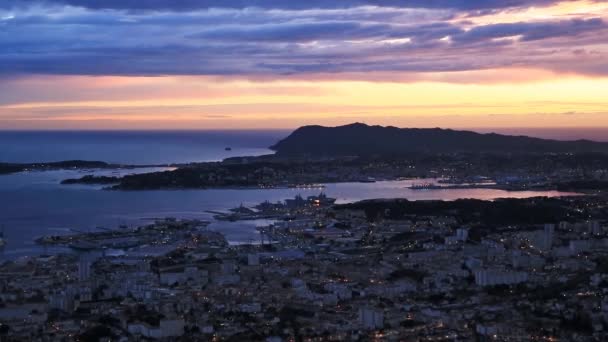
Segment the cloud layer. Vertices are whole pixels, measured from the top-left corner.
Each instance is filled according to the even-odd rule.
[[[317,77],[321,74],[422,73],[471,71],[517,67],[543,69],[555,72],[602,76],[608,74],[607,52],[608,40],[608,8],[605,1],[504,0],[416,0],[408,1],[386,0],[314,0],[308,1],[274,0],[5,0],[0,3],[0,76],[32,74],[83,75],[225,75],[245,77]],[[545,15],[528,14],[539,8]]]
[[[366,6],[401,8],[443,8],[467,10],[481,9],[488,10],[529,6],[545,6],[561,2],[556,0],[333,0],[310,0],[304,1],[282,0],[144,0],[17,0],[5,0],[3,7],[10,8],[29,6],[33,2],[48,5],[57,4],[96,9],[158,10],[165,11],[179,11],[216,8],[240,9],[249,8],[278,9],[293,9],[297,10],[312,9],[338,9]]]

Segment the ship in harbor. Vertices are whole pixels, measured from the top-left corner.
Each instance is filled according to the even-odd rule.
[[[312,208],[329,207],[336,203],[336,198],[329,197],[322,192],[318,195],[309,196],[305,198],[298,194],[294,198],[288,199],[274,203],[267,201],[260,203],[252,208],[246,207],[242,205],[236,208],[231,209],[227,212],[206,211],[214,215],[214,219],[221,221],[238,221],[247,220],[270,219],[286,219],[294,217],[292,213]]]
[[[288,186],[288,188],[297,189],[322,189],[326,187],[324,184],[312,183],[306,183],[304,184],[293,184]]]
[[[408,189],[415,190],[429,190],[442,189],[443,187],[434,183],[419,183],[417,184],[413,184],[408,187]]]

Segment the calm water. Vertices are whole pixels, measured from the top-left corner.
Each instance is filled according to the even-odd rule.
[[[94,160],[127,164],[154,164],[181,163],[205,161],[217,161],[228,157],[260,155],[274,153],[267,148],[289,134],[287,131],[89,131],[68,132],[46,131],[39,132],[7,131],[0,131],[0,162],[30,162],[76,160]],[[225,151],[228,146],[232,151]]]
[[[165,217],[212,219],[206,210],[225,210],[242,204],[252,205],[265,200],[278,201],[300,194],[304,196],[318,194],[320,190],[286,189],[258,190],[193,190],[126,192],[104,191],[98,187],[82,185],[65,186],[58,184],[62,179],[84,176],[82,171],[52,171],[48,172],[32,172],[0,176],[0,225],[4,225],[7,243],[0,258],[10,258],[47,252],[34,244],[34,238],[49,234],[68,234],[74,230],[87,231],[102,227],[113,228],[123,224],[139,225],[152,218]],[[270,152],[266,148],[284,135],[280,132],[263,132],[157,132],[79,133],[9,133],[0,133],[0,160],[16,162],[47,161],[74,159],[102,160],[118,163],[158,164],[178,162],[217,160],[234,155],[264,154]],[[483,189],[414,191],[406,188],[412,181],[328,184],[325,190],[328,195],[337,198],[340,203],[376,198],[406,198],[414,200],[473,198],[488,199],[507,197],[557,196],[558,192],[511,192]],[[223,232],[232,242],[246,242],[259,239],[254,227],[265,222],[223,223],[215,222],[209,227]],[[136,172],[135,170],[103,170],[95,173],[115,175]],[[159,170],[155,169],[138,169],[137,172]],[[226,146],[231,146],[234,151],[224,151]]]
[[[81,131],[77,132],[69,131],[62,132],[52,131],[0,131],[0,162],[33,162],[71,160],[75,159],[88,160],[97,160],[115,163],[134,164],[158,164],[221,160],[227,157],[264,154],[273,153],[267,148],[288,135],[291,131],[283,130],[251,131],[228,131]],[[544,138],[570,140],[585,138],[601,141],[608,141],[608,130],[604,128],[575,129],[571,128],[532,129],[526,128],[514,128],[512,129],[476,129],[480,132],[496,132],[504,134],[525,134]],[[231,147],[233,151],[225,151],[226,147]]]
[[[318,194],[320,190],[290,189],[252,190],[193,190],[121,192],[101,190],[97,187],[83,185],[65,186],[58,184],[60,180],[81,175],[74,171],[55,171],[51,172],[32,172],[0,177],[0,197],[3,203],[0,207],[0,220],[5,226],[5,235],[8,242],[4,249],[4,258],[8,258],[45,252],[32,242],[36,237],[47,234],[67,234],[73,230],[88,231],[100,226],[111,228],[122,224],[137,225],[144,223],[145,219],[165,217],[212,219],[206,210],[225,210],[242,204],[251,206],[264,200],[279,201],[300,194],[304,196]],[[473,198],[488,199],[507,197],[553,196],[561,194],[556,192],[511,192],[483,189],[414,191],[406,188],[412,181],[328,184],[325,190],[327,194],[338,199],[341,203],[374,198],[407,198],[413,200]],[[229,223],[215,222],[209,228],[220,230],[233,242],[246,242],[259,239],[254,227],[261,222]]]

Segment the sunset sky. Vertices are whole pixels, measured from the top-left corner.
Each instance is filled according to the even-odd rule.
[[[608,127],[608,1],[496,0],[49,0],[0,0],[0,129],[178,129],[291,128],[307,124],[337,125],[356,121],[410,127]]]

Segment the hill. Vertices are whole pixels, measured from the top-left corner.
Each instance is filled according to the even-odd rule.
[[[434,128],[430,129],[386,127],[355,123],[339,127],[305,126],[297,129],[293,133],[270,148],[276,151],[279,156],[299,155],[316,156],[359,156],[382,155],[401,155],[415,153],[456,153],[460,152],[479,153],[508,153],[593,152],[608,153],[608,143],[595,142],[587,140],[567,141],[550,140],[523,136],[511,136],[492,133],[488,134],[481,134],[476,132]]]

